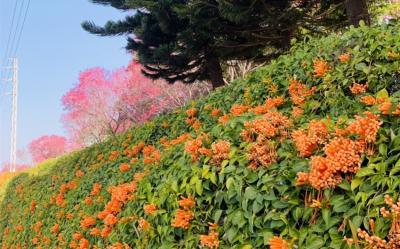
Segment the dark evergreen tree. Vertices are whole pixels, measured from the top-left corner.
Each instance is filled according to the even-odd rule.
[[[139,61],[144,67],[143,73],[152,78],[163,78],[170,82],[181,81],[189,83],[199,80],[210,80],[215,88],[224,85],[222,74],[221,62],[231,60],[265,60],[275,57],[290,47],[291,38],[298,36],[300,27],[321,32],[323,27],[331,27],[343,24],[345,19],[344,9],[339,6],[344,1],[326,0],[321,1],[313,0],[229,0],[124,0],[91,0],[94,3],[112,6],[121,10],[133,9],[134,14],[119,21],[109,21],[102,28],[91,22],[82,23],[84,29],[94,34],[105,36],[126,34],[131,35],[128,39],[127,49],[137,53]]]

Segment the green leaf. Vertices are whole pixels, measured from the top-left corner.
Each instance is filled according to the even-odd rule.
[[[246,199],[253,200],[257,197],[257,193],[258,193],[256,189],[252,187],[247,187],[245,191],[244,197],[245,197]]]
[[[371,175],[374,175],[375,173],[376,172],[372,169],[367,167],[366,168],[362,168],[357,172],[356,177],[363,177]]]
[[[385,98],[383,99],[389,98],[389,94],[387,90],[385,88],[377,92],[376,97],[379,98]]]
[[[353,191],[359,186],[360,186],[363,181],[363,179],[359,178],[354,178],[351,182],[351,190]]]

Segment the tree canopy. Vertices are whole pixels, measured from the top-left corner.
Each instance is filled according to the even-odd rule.
[[[344,0],[326,0],[322,1],[310,0],[255,0],[251,1],[237,0],[228,1],[216,0],[195,0],[191,1],[181,0],[92,0],[93,3],[111,6],[121,10],[135,10],[123,20],[107,22],[104,26],[98,26],[92,22],[86,21],[82,23],[82,27],[91,33],[103,36],[124,35],[129,35],[126,49],[137,54],[139,61],[144,67],[143,73],[147,76],[156,79],[162,78],[171,83],[178,81],[190,83],[200,80],[208,80],[216,87],[223,85],[221,62],[232,60],[266,60],[273,58],[289,48],[291,39],[299,36],[303,30],[322,32],[327,29],[337,28],[347,23]]]

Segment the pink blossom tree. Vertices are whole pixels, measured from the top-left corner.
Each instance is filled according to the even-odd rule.
[[[52,158],[59,156],[63,154],[67,151],[67,140],[65,137],[54,135],[50,135],[52,136],[42,136],[32,141],[28,146],[30,152],[32,156],[32,158],[35,163],[39,163],[47,159]]]
[[[77,85],[62,97],[62,102],[66,111],[62,118],[64,125],[67,128],[73,148],[77,148],[101,141],[108,136],[117,134],[125,131],[134,124],[139,124],[159,114],[186,104],[189,100],[209,91],[210,87],[205,83],[199,83],[188,85],[177,83],[170,85],[163,81],[154,81],[143,76],[141,72],[141,65],[133,60],[127,67],[121,68],[112,72],[99,68],[88,69],[80,74],[79,81]]]

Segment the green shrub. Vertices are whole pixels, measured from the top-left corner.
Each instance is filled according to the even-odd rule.
[[[250,168],[248,154],[255,142],[245,141],[241,135],[248,122],[262,117],[249,111],[237,116],[230,115],[227,123],[222,123],[210,113],[218,107],[223,114],[229,114],[234,104],[252,107],[261,105],[269,98],[283,96],[285,101],[277,110],[292,121],[289,132],[308,127],[311,120],[322,120],[332,131],[337,123],[349,124],[366,110],[379,113],[379,105],[368,107],[360,101],[362,95],[353,95],[350,90],[353,83],[368,83],[368,94],[376,98],[383,98],[393,103],[392,112],[400,100],[399,86],[400,74],[400,36],[398,25],[352,28],[342,34],[335,34],[321,39],[309,38],[297,43],[288,54],[280,57],[269,65],[217,91],[187,107],[157,118],[107,142],[95,145],[57,161],[47,174],[31,177],[25,174],[18,176],[9,184],[7,193],[0,208],[0,241],[4,248],[40,248],[66,248],[75,242],[85,247],[85,239],[75,240],[73,234],[81,233],[91,245],[100,248],[118,248],[117,243],[125,243],[133,248],[199,248],[201,236],[209,233],[209,222],[218,224],[220,248],[266,248],[272,236],[280,236],[299,248],[347,248],[343,236],[352,237],[356,228],[370,229],[368,220],[375,219],[375,235],[386,237],[391,222],[379,216],[379,209],[384,203],[384,195],[398,196],[400,164],[398,163],[400,146],[399,118],[395,115],[382,115],[380,119],[383,123],[379,129],[372,156],[362,152],[361,169],[355,174],[343,174],[344,179],[334,188],[317,190],[308,185],[296,186],[296,173],[309,171],[311,159],[300,156],[291,136],[270,139],[276,148],[276,160],[266,167]],[[103,220],[97,217],[111,200],[111,196],[118,197],[121,211],[115,213],[119,220],[106,239],[90,235],[91,231],[83,229],[81,221],[88,217],[96,218],[96,223],[87,227],[105,228]],[[170,141],[186,133],[202,141],[202,146],[210,149],[211,144],[224,140],[230,143],[228,155],[223,155],[220,161],[204,152],[195,161],[188,152],[190,146],[184,142],[166,145],[166,141]],[[288,89],[293,78],[316,90],[302,106],[303,114],[297,118],[292,117],[293,104]],[[181,197],[195,197],[195,206],[190,209],[194,216],[188,229],[172,227]],[[323,77],[315,77],[313,63],[318,59],[329,64],[329,69]],[[153,215],[144,214],[144,206],[148,204],[155,204],[158,209]],[[132,148],[143,141],[146,149],[136,156]],[[100,194],[90,196],[95,183],[102,184]],[[349,62],[340,62],[339,56],[347,53],[351,56]],[[130,170],[122,173],[119,166],[129,162]],[[123,183],[137,183],[136,189],[127,188]],[[140,220],[145,219],[152,227],[147,230]],[[198,112],[192,117],[186,111],[193,108]],[[323,156],[323,146],[313,154]],[[309,198],[313,199],[321,205],[310,205]],[[138,173],[144,173],[143,179],[137,181]],[[199,152],[194,145],[193,155]],[[117,186],[117,191],[112,191],[111,186]],[[38,230],[33,229],[41,223]]]

